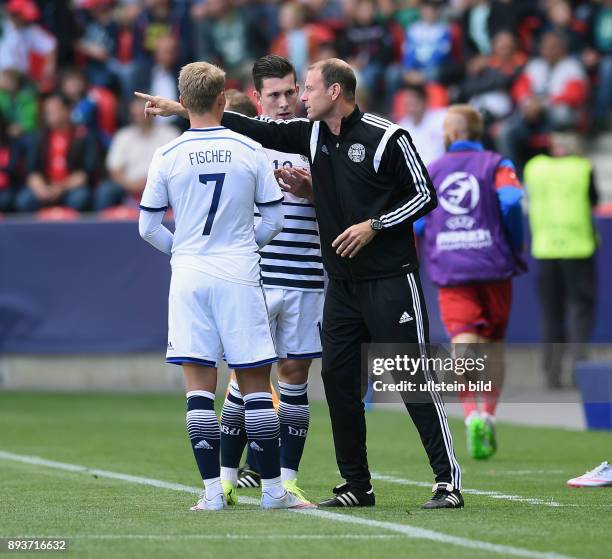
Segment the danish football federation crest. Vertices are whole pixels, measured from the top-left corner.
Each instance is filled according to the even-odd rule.
[[[348,157],[354,162],[358,163],[362,162],[365,158],[365,148],[361,143],[356,143],[351,145],[348,151]]]

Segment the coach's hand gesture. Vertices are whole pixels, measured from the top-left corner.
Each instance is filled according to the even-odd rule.
[[[158,96],[154,96],[140,92],[134,92],[135,96],[146,101],[144,110],[145,116],[179,116],[187,119],[188,115],[187,110],[178,102]]]
[[[361,223],[352,226],[348,228],[333,241],[332,247],[336,249],[336,253],[342,257],[352,258],[356,256],[362,247],[366,246],[374,237],[377,233],[371,228],[370,219]]]
[[[298,197],[307,199],[312,201],[313,197],[312,184],[312,178],[310,172],[306,169],[295,167],[292,168],[284,167],[273,171],[281,189]]]

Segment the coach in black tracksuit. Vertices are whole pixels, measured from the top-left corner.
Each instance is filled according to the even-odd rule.
[[[308,181],[300,181],[300,171],[283,170],[282,177],[289,191],[301,197],[313,198],[320,234],[323,263],[330,280],[326,293],[322,330],[322,373],[331,420],[338,466],[346,483],[334,488],[335,495],[319,506],[372,506],[374,502],[366,451],[366,429],[361,380],[361,344],[371,342],[417,343],[424,349],[429,340],[427,314],[418,274],[418,263],[412,231],[412,222],[437,207],[436,194],[426,170],[407,132],[385,119],[359,110],[355,103],[355,76],[349,65],[337,58],[317,63],[308,71],[303,98],[309,118],[265,122],[226,112],[221,124],[255,139],[267,148],[307,156],[310,162],[312,177],[312,192],[307,190]],[[433,497],[425,504],[425,508],[454,508],[462,506],[460,469],[455,457],[449,428],[441,399],[434,394],[429,403],[407,403],[407,408],[418,430],[436,478]],[[168,114],[164,100],[152,98],[151,114]],[[399,323],[405,311],[414,319]],[[286,215],[286,226],[291,227],[290,218]]]

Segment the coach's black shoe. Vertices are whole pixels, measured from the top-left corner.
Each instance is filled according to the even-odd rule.
[[[261,476],[256,472],[250,469],[247,463],[244,467],[239,468],[238,473],[237,487],[242,489],[249,488],[255,488],[260,487],[261,483]]]
[[[454,489],[451,484],[443,483],[438,483],[433,486],[434,494],[431,499],[424,504],[422,508],[427,509],[454,508],[460,508],[464,507],[464,501],[461,493],[458,489]]]
[[[375,497],[372,486],[366,491],[351,488],[348,483],[344,483],[333,488],[334,496],[319,503],[318,507],[369,507],[375,505]]]

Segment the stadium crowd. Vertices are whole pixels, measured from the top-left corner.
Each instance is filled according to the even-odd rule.
[[[250,71],[255,58],[270,52],[290,58],[302,80],[310,63],[334,56],[347,60],[358,73],[359,107],[388,116],[409,129],[426,164],[444,152],[441,122],[446,105],[469,101],[485,118],[485,144],[512,158],[520,172],[530,156],[546,150],[551,130],[573,130],[594,135],[609,126],[612,85],[612,1],[518,0],[10,0],[0,3],[0,212],[34,212],[46,206],[65,206],[76,211],[107,211],[122,205],[136,209],[153,151],[180,133],[185,123],[142,119],[142,106],[131,100],[135,89],[176,100],[178,69],[189,61],[208,60],[226,69],[229,88],[252,92]]]

